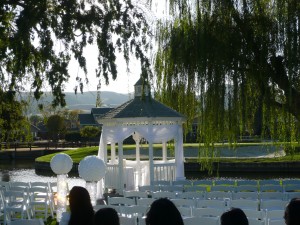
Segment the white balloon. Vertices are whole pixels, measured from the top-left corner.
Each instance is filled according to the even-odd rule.
[[[71,170],[73,165],[73,161],[70,156],[64,153],[61,153],[57,154],[51,159],[50,164],[51,168],[54,173],[59,175],[62,174],[67,174]]]
[[[105,175],[106,170],[106,166],[103,160],[99,158],[96,156],[88,156],[86,157],[80,161],[78,168],[79,176],[88,182],[93,182],[101,180]]]

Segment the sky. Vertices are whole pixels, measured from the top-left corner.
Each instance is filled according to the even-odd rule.
[[[116,61],[118,73],[116,80],[109,79],[109,85],[105,85],[105,83],[102,79],[101,85],[101,91],[111,91],[126,94],[134,92],[134,85],[139,79],[141,71],[139,61],[133,57],[130,58],[129,72],[126,71],[126,64],[124,60],[120,54]],[[97,47],[90,46],[85,50],[85,55],[87,59],[87,64],[89,84],[85,84],[84,88],[84,92],[89,91],[93,91],[97,90],[98,78],[95,77],[95,69],[97,66]],[[69,64],[69,70],[70,78],[68,83],[65,88],[65,92],[74,92],[74,88],[76,85],[76,75],[84,79],[84,73],[85,72],[81,71],[75,60]],[[152,8],[152,12],[156,19],[160,18],[164,16],[165,6],[164,1],[159,0],[154,2]],[[138,2],[142,0],[136,0]]]
[[[128,73],[126,69],[126,64],[122,57],[118,56],[116,64],[117,64],[118,75],[115,81],[110,77],[109,81],[109,85],[105,85],[104,79],[101,83],[101,91],[111,91],[126,94],[134,92],[134,85],[138,80],[140,76],[140,67],[139,63],[136,59],[132,57],[129,66],[130,70]],[[85,54],[87,59],[87,64],[88,74],[87,76],[89,80],[89,84],[84,84],[84,92],[89,91],[97,91],[98,78],[96,78],[95,72],[95,68],[97,68],[97,52],[95,51],[95,47],[90,46],[86,50]],[[68,83],[65,89],[66,92],[73,92],[74,88],[77,84],[76,77],[77,75],[83,79],[85,76],[83,71],[79,67],[75,61],[72,61],[69,66],[69,70],[70,78]]]

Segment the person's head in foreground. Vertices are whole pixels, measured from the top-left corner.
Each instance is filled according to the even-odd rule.
[[[291,200],[286,207],[284,216],[285,222],[288,225],[299,225],[300,223],[300,198],[295,198]]]
[[[78,186],[74,186],[71,190],[69,194],[69,204],[71,215],[69,223],[69,225],[88,225],[93,224],[94,216],[94,212],[89,193],[88,192],[85,188]]]
[[[222,214],[220,219],[221,221],[221,225],[248,225],[249,223],[247,217],[244,212],[244,211],[239,208],[231,208],[231,209],[227,211]]]
[[[184,225],[183,220],[179,211],[172,201],[169,201],[171,200],[164,198],[163,198],[155,200],[152,204],[146,216],[146,225]]]
[[[119,217],[117,212],[115,209],[111,208],[107,207],[109,208],[104,208],[100,209],[95,213],[94,220],[94,224],[97,225],[120,225]]]

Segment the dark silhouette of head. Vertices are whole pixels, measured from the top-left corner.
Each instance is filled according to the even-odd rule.
[[[288,204],[286,207],[284,216],[285,222],[288,225],[299,225],[300,223],[300,198],[293,198]]]
[[[94,216],[94,211],[91,202],[90,196],[88,192],[85,188],[78,186],[74,186],[71,190],[69,194],[69,202],[71,214],[69,225],[91,225],[93,224]]]
[[[146,225],[184,225],[183,220],[179,211],[172,201],[169,200],[165,198],[161,198],[154,201],[151,205],[150,209],[147,214],[146,217]]]
[[[239,208],[233,208],[228,211],[223,213],[221,216],[220,221],[221,219],[221,225],[248,225],[249,223],[247,217],[244,212],[244,211]]]
[[[94,224],[97,225],[120,225],[120,222],[118,214],[116,210],[112,208],[106,207],[108,208],[103,208],[98,210],[95,214],[94,219]]]

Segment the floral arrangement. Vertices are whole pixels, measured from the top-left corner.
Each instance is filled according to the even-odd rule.
[[[73,161],[70,156],[64,153],[61,153],[57,154],[51,159],[50,164],[51,168],[54,173],[59,175],[63,174],[67,174],[71,170],[73,165]]]
[[[80,161],[78,168],[79,176],[88,182],[95,182],[101,180],[105,175],[106,170],[106,166],[103,160],[102,160],[96,156],[88,156],[86,157]]]

